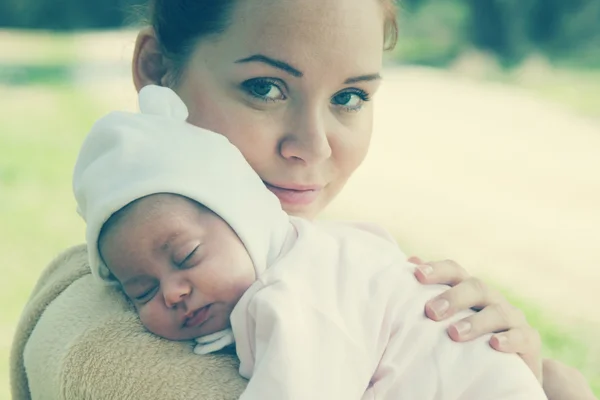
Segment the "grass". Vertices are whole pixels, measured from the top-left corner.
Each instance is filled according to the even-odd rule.
[[[477,52],[466,52],[452,63],[451,68],[460,73],[474,78],[504,83],[522,88],[546,100],[560,104],[581,115],[600,120],[600,69],[593,69],[572,63],[568,66],[559,64],[554,65],[544,57],[537,55],[531,56],[520,65],[508,70],[501,68],[495,58],[492,56]]]
[[[550,101],[561,104],[582,115],[600,119],[600,70],[586,69],[576,69],[554,68],[542,65],[532,65],[528,68],[527,64],[522,67],[509,72],[502,76],[498,80],[522,87]]]
[[[65,33],[61,34],[55,33],[51,34],[25,31],[9,31],[0,31],[0,40],[3,44],[3,51],[0,56],[0,60],[5,64],[24,63],[31,65],[50,65],[70,63],[76,55],[74,44],[75,35]]]
[[[70,176],[80,141],[87,127],[98,112],[91,97],[84,96],[72,87],[41,87],[21,88],[3,87],[0,105],[3,109],[3,116],[0,120],[0,220],[2,224],[0,231],[0,257],[4,278],[0,282],[0,300],[4,308],[0,316],[0,358],[7,361],[14,329],[22,308],[42,269],[57,253],[68,246],[81,242],[83,237],[83,225],[76,213],[70,190]],[[0,365],[0,400],[9,399],[7,362]]]
[[[52,257],[66,247],[83,241],[83,223],[76,214],[70,186],[71,171],[81,140],[93,121],[108,110],[108,105],[99,103],[94,95],[65,83],[56,83],[49,85],[1,86],[0,107],[3,111],[0,120],[0,222],[0,264],[3,268],[3,278],[0,282],[0,301],[3,305],[0,321],[0,358],[7,361],[14,330],[20,313],[39,274]],[[565,328],[551,322],[546,310],[535,306],[508,292],[511,301],[525,311],[531,324],[541,332],[546,356],[561,360],[581,370],[594,388],[596,394],[600,395],[600,351],[594,340],[599,331]],[[587,115],[600,114],[600,79],[595,71],[588,75],[563,72],[543,79],[523,80],[523,72],[518,84],[549,98],[553,98]],[[29,57],[36,57],[32,64],[71,62],[70,39],[60,35],[53,43],[50,36],[48,47],[62,48],[58,55],[51,51],[35,53],[33,47]],[[7,362],[0,364],[0,400],[9,399],[8,366]],[[11,55],[10,62],[25,62],[15,55]],[[26,37],[28,45],[33,46],[36,38]],[[578,89],[587,94],[577,96]]]

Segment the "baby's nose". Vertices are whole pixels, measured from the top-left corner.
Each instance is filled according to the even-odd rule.
[[[173,308],[182,304],[184,304],[185,299],[191,292],[191,286],[182,282],[182,283],[171,284],[167,285],[163,288],[165,303],[169,308]]]

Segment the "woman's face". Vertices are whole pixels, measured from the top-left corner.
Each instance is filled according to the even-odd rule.
[[[371,100],[379,85],[383,48],[383,10],[378,0],[239,0],[233,13],[231,27],[218,37],[202,40],[196,47],[175,89],[187,105],[190,113],[189,122],[222,134],[238,147],[269,189],[277,195],[286,211],[291,214],[311,218],[320,212],[338,193],[366,155],[371,137],[373,108]]]

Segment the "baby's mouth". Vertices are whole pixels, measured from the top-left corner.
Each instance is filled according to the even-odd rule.
[[[190,313],[186,314],[183,324],[183,327],[188,328],[198,327],[205,322],[209,317],[209,313],[211,304],[200,308]]]

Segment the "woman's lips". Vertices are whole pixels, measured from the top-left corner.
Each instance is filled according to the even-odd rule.
[[[193,312],[192,314],[185,318],[183,326],[187,328],[191,328],[196,327],[204,323],[208,319],[209,315],[210,305],[207,305]]]
[[[275,185],[265,182],[264,182],[267,188],[277,196],[282,203],[294,205],[307,205],[313,203],[317,198],[322,190],[322,186],[292,185]]]

